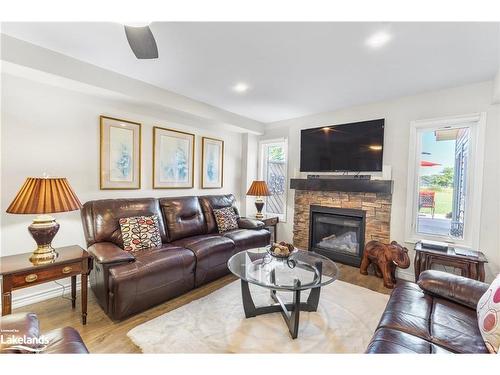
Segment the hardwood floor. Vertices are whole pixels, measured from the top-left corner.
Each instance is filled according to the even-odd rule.
[[[232,274],[183,295],[120,322],[114,322],[106,316],[95,300],[93,293],[89,293],[87,326],[82,326],[80,320],[80,300],[78,295],[76,309],[72,310],[70,301],[59,297],[13,310],[13,312],[35,312],[39,317],[42,332],[65,326],[72,326],[78,330],[91,353],[141,353],[140,349],[126,336],[127,332],[138,325],[211,293],[237,279]],[[383,287],[382,280],[372,275],[366,276],[360,274],[358,268],[338,264],[340,271],[340,280],[361,286],[385,294],[389,294],[390,290]]]

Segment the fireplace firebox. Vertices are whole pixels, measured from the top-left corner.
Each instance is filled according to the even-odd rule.
[[[319,253],[326,256],[335,261],[349,265],[359,267],[362,259],[365,239],[365,224],[366,214],[364,210],[350,209],[345,209],[312,205],[311,204],[310,209],[309,236],[309,250]]]

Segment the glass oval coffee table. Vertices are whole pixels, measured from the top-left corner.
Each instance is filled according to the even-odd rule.
[[[243,306],[246,318],[254,317],[258,315],[280,312],[288,326],[291,335],[293,339],[297,338],[298,332],[300,311],[316,311],[318,306],[321,287],[331,283],[336,280],[339,272],[335,263],[331,260],[314,252],[299,250],[294,251],[288,258],[278,258],[271,256],[268,252],[269,247],[252,249],[235,254],[228,261],[228,269],[241,280]],[[269,289],[272,299],[277,303],[267,306],[256,307],[252,298],[248,283]],[[277,291],[293,292],[293,302],[287,304],[277,295]],[[311,290],[306,302],[300,302],[301,291]]]

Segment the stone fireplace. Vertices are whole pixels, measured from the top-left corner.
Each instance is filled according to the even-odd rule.
[[[362,256],[362,249],[355,249],[356,245],[361,246],[372,240],[379,240],[386,243],[390,242],[390,222],[392,195],[392,181],[386,181],[391,183],[390,188],[382,192],[365,192],[302,190],[296,189],[297,183],[292,183],[292,188],[296,188],[295,194],[294,211],[293,244],[300,248],[317,251],[324,255],[329,256],[327,251],[339,246],[344,255],[334,257],[338,262],[359,266],[359,262],[351,258]],[[311,219],[315,219],[316,214],[310,214],[319,207],[323,210],[328,208],[339,209],[337,219],[333,218],[322,219],[325,229],[321,229],[315,238],[312,232]],[[364,241],[359,241],[362,234],[364,228]],[[339,229],[342,225],[348,229]]]
[[[336,208],[314,205],[310,205],[310,211],[309,234],[309,250],[319,253],[339,262],[359,267],[363,254],[365,234],[365,211],[361,210]]]

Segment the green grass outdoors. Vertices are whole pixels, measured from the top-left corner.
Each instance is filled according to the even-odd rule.
[[[435,214],[446,215],[452,211],[453,188],[440,188],[430,187],[421,190],[431,191],[435,191]],[[423,208],[419,211],[422,213],[426,213],[431,214],[431,208]]]

